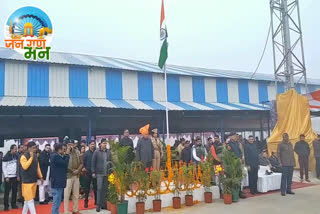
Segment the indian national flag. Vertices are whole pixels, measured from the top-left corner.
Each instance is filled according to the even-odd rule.
[[[160,35],[161,47],[159,60],[158,65],[161,69],[163,68],[166,62],[168,55],[168,47],[167,38],[168,36],[166,27],[165,22],[165,16],[164,5],[163,0],[162,1],[161,12],[160,29]]]

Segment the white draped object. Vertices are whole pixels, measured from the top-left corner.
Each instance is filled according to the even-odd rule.
[[[259,192],[266,192],[274,190],[279,190],[281,185],[281,178],[282,174],[280,173],[273,173],[270,175],[266,175],[266,170],[271,171],[269,166],[260,166],[260,168],[258,174],[258,179],[257,188]]]

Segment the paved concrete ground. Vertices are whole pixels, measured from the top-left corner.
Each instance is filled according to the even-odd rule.
[[[162,213],[171,214],[186,214],[190,213],[197,214],[210,214],[220,212],[224,214],[279,214],[320,214],[320,180],[316,179],[313,172],[310,176],[313,184],[318,184],[318,186],[313,186],[311,187],[294,190],[297,194],[294,196],[289,196],[283,197],[278,193],[267,195],[241,200],[237,203],[230,205],[224,205],[222,200],[215,201],[213,204],[203,204],[205,203],[198,204],[190,208],[185,208],[177,210],[169,209],[164,209]],[[297,170],[294,173],[293,180],[296,182],[300,182],[299,173]],[[0,195],[0,214],[3,209],[3,192]],[[96,213],[95,208],[94,210],[84,211],[79,212],[82,214],[91,214]],[[109,214],[110,212],[104,210],[99,213],[104,214]],[[19,202],[19,208],[21,205]]]
[[[187,214],[191,213],[196,214],[210,214],[214,213],[233,214],[320,214],[320,185],[316,186],[308,187],[295,190],[296,195],[292,196],[287,196],[283,197],[278,193],[261,196],[245,199],[231,205],[225,205],[222,200],[218,200],[211,204],[206,204],[202,203],[195,205],[192,207],[186,207],[178,210],[168,209],[164,209],[160,214]],[[90,211],[82,211],[81,214],[91,214],[96,213],[95,209]],[[100,214],[108,214],[111,212],[105,211],[101,211]]]

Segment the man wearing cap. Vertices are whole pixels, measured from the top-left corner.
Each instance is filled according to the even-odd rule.
[[[68,145],[70,148],[69,161],[67,175],[67,182],[66,186],[64,190],[64,213],[68,214],[69,212],[69,199],[72,191],[73,214],[77,214],[79,213],[78,209],[79,191],[80,185],[79,178],[83,165],[80,156],[80,152],[77,147],[77,146],[73,140],[69,140],[71,141],[67,141]]]
[[[320,178],[320,134],[318,134],[317,137],[318,138],[313,141],[314,156],[316,161],[316,175],[319,180]]]
[[[299,162],[300,170],[300,178],[302,183],[303,181],[304,173],[305,171],[305,177],[307,182],[311,182],[309,179],[309,173],[308,175],[309,170],[308,165],[309,167],[309,161],[310,149],[308,144],[305,140],[305,137],[302,133],[300,136],[300,141],[299,141],[295,144],[294,151],[297,153]]]
[[[142,138],[140,138],[137,144],[136,151],[137,159],[142,162],[143,162],[145,167],[149,169],[152,165],[152,161],[154,158],[154,149],[152,143],[152,142],[149,137],[149,129],[150,125],[149,124],[143,127],[139,130],[142,136]]]
[[[278,150],[277,154],[278,154],[279,161],[282,167],[281,188],[281,195],[284,196],[287,194],[285,193],[293,195],[296,193],[292,192],[292,191],[291,187],[293,174],[293,170],[295,166],[295,162],[293,146],[289,140],[289,136],[286,132],[283,135],[283,140],[278,146]]]
[[[158,170],[160,170],[160,165],[161,159],[163,152],[162,142],[161,141],[158,136],[158,129],[153,129],[152,131],[152,135],[151,139],[154,151],[154,157],[152,161],[152,163],[153,169]]]
[[[28,150],[25,154],[22,155],[20,159],[20,163],[22,168],[22,176],[21,174],[22,182],[22,193],[24,200],[24,204],[22,212],[22,214],[27,214],[29,209],[31,214],[35,214],[36,212],[34,203],[34,199],[36,195],[37,183],[37,179],[39,178],[40,179],[40,183],[43,183],[43,178],[36,153],[37,152],[37,148],[36,144],[32,141],[30,143],[29,141],[27,146]]]

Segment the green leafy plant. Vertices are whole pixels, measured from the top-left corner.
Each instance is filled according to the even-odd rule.
[[[184,186],[186,190],[186,195],[193,195],[194,177],[195,165],[191,163],[188,165],[184,165],[182,168],[184,180],[183,179]]]
[[[137,183],[138,187],[138,191],[136,196],[139,203],[140,202],[145,202],[145,201],[147,198],[148,187],[149,181],[149,173],[148,175],[149,169],[144,169],[144,164],[141,162],[136,162],[134,163],[135,167],[135,171],[133,175],[133,178],[136,183]]]
[[[114,158],[112,160],[112,165],[113,165],[112,169],[114,173],[115,179],[115,184],[119,200],[122,204],[125,200],[125,194],[130,187],[132,183],[132,168],[131,164],[128,163],[124,160],[126,160],[128,147],[122,147],[117,143],[112,144],[111,142],[111,150],[113,154]]]
[[[108,188],[107,201],[110,201],[110,203],[115,204],[117,203],[118,199],[116,188],[115,184],[109,183]]]
[[[214,174],[213,163],[208,160],[205,161],[200,163],[201,168],[202,172],[202,178],[201,176],[203,186],[205,190],[205,192],[210,192],[211,190],[212,182],[212,178]]]
[[[234,189],[240,189],[241,182],[244,176],[243,169],[240,158],[237,157],[233,152],[229,151],[228,151],[225,147],[223,151],[222,159],[224,170],[224,175],[220,176],[224,191],[225,194],[231,194],[233,188]]]
[[[173,191],[174,197],[179,197],[180,195],[181,184],[182,178],[183,175],[181,174],[183,173],[182,168],[174,168],[173,171],[173,182],[174,186]]]
[[[152,170],[150,174],[151,184],[151,189],[155,191],[155,200],[160,200],[161,181],[162,176],[162,172],[158,170]]]

